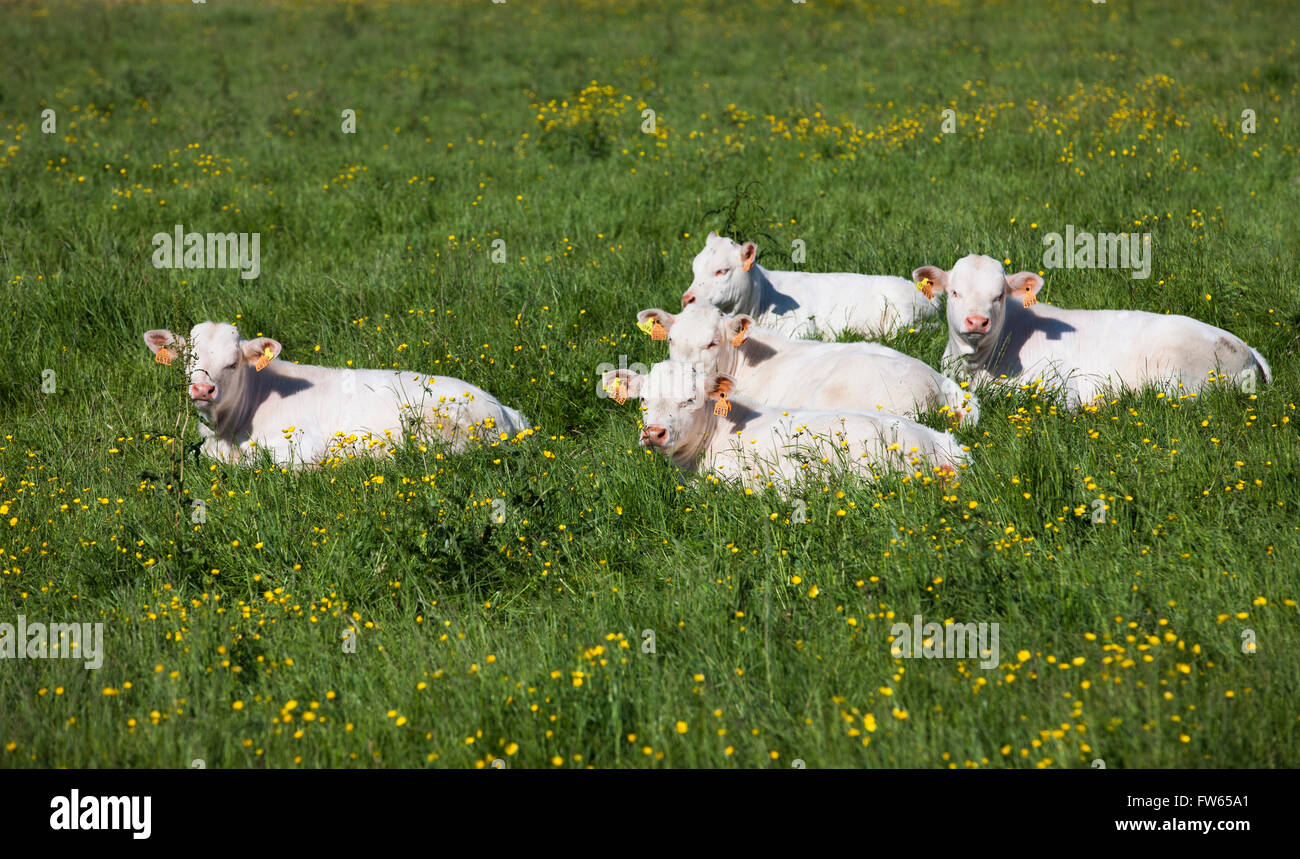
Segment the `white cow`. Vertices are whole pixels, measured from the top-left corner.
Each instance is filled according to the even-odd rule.
[[[388,453],[408,435],[445,441],[453,452],[462,449],[472,440],[516,434],[531,427],[527,419],[483,390],[458,379],[408,371],[339,369],[277,361],[282,344],[266,336],[244,341],[233,324],[206,322],[195,325],[187,340],[163,328],[145,332],[144,341],[155,354],[185,356],[191,400],[202,418],[203,452],[210,457],[232,464],[255,459],[258,451],[267,450],[280,465],[313,465],[331,456],[358,453],[379,457]]]
[[[1218,374],[1225,374],[1249,389],[1258,373],[1265,382],[1271,381],[1271,371],[1262,356],[1231,333],[1189,317],[1130,310],[1069,309],[1036,303],[1044,279],[1028,271],[1005,276],[1001,262],[987,256],[967,255],[948,272],[931,265],[916,269],[912,276],[919,282],[927,281],[929,291],[947,293],[948,342],[943,362],[949,371],[976,384],[995,379],[1021,384],[1041,379],[1045,385],[1064,385],[1067,406],[1074,408],[1108,390],[1156,386],[1170,393],[1197,391]]]
[[[788,409],[735,398],[735,379],[724,373],[703,374],[685,362],[667,361],[655,365],[647,375],[627,369],[610,370],[601,378],[606,390],[640,398],[644,412],[640,444],[666,453],[683,472],[701,471],[758,491],[770,485],[783,495],[805,476],[837,469],[871,478],[888,471],[940,472],[945,478],[969,457],[950,433],[939,432],[897,415],[843,410]],[[717,415],[719,401],[729,405],[725,415]]]
[[[912,282],[901,277],[837,273],[810,273],[768,270],[756,264],[757,246],[752,241],[741,244],[710,231],[704,248],[693,260],[693,283],[682,296],[683,307],[695,302],[714,304],[725,312],[750,315],[757,324],[796,338],[834,339],[842,332],[854,332],[868,338],[882,336],[937,316],[938,300],[922,295]]]
[[[659,323],[666,331],[670,358],[691,364],[703,373],[724,372],[736,379],[737,393],[756,402],[802,408],[878,411],[914,417],[925,411],[941,409],[966,426],[978,422],[978,399],[924,362],[898,351],[874,342],[830,343],[792,339],[756,325],[749,315],[728,316],[712,304],[692,303],[676,316],[655,307],[638,313],[641,325]]]

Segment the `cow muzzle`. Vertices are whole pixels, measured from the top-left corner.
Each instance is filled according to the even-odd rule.
[[[964,329],[962,333],[965,337],[977,339],[989,333],[991,323],[989,317],[981,315],[969,315],[964,320]]]
[[[642,428],[640,436],[640,443],[644,446],[650,447],[663,448],[667,441],[667,432],[666,428],[655,425],[651,425]]]

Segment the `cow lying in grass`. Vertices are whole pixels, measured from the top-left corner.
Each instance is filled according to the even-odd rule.
[[[682,296],[683,307],[696,302],[713,304],[728,313],[750,315],[756,324],[795,338],[835,339],[841,332],[854,332],[866,337],[878,337],[916,324],[923,319],[938,317],[938,301],[922,295],[911,281],[901,277],[837,273],[811,273],[769,270],[756,264],[757,246],[752,242],[739,243],[711,232],[704,248],[693,260],[693,283]]]
[[[338,369],[276,361],[282,344],[268,337],[244,340],[233,325],[205,321],[193,327],[188,340],[162,328],[144,333],[145,344],[166,364],[176,355],[185,355],[191,401],[207,425],[201,427],[204,454],[227,463],[248,462],[264,449],[280,465],[304,465],[356,451],[375,456],[385,455],[408,435],[446,442],[453,452],[464,448],[471,440],[516,434],[531,427],[527,419],[481,389],[457,379],[407,371]]]
[[[605,372],[601,383],[618,398],[639,397],[644,411],[640,445],[666,453],[683,472],[701,471],[758,491],[770,485],[782,494],[806,476],[836,470],[873,478],[890,471],[951,474],[969,457],[951,434],[936,431],[897,415],[840,410],[787,409],[734,398],[735,380],[725,373],[702,373],[684,362],[668,361],[656,364],[648,375],[625,369]]]
[[[1271,382],[1271,372],[1263,357],[1231,333],[1189,317],[1130,310],[1068,309],[1036,303],[1044,279],[1028,271],[1006,276],[1000,262],[988,256],[969,255],[959,260],[950,272],[931,265],[916,269],[912,276],[930,292],[947,292],[948,340],[944,358],[946,370],[974,383],[1000,378],[1020,385],[1040,379],[1048,385],[1064,385],[1067,405],[1072,408],[1095,399],[1102,391],[1156,386],[1170,393],[1195,392],[1222,374],[1251,391],[1257,379]]]
[[[978,422],[978,399],[922,361],[880,344],[868,342],[834,343],[792,339],[756,325],[749,315],[728,316],[715,306],[696,302],[675,316],[657,308],[640,311],[637,319],[642,326],[660,324],[668,341],[670,358],[688,363],[705,373],[724,372],[735,378],[738,394],[754,402],[802,408],[880,411],[913,417],[930,410],[942,410],[966,426]]]

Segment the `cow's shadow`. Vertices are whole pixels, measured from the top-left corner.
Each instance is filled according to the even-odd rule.
[[[1030,338],[1039,335],[1044,339],[1050,341],[1060,341],[1065,333],[1076,331],[1076,327],[1060,320],[1048,318],[1021,310],[1017,313],[1012,311],[1003,326],[1003,333],[995,348],[993,366],[989,368],[994,374],[1004,374],[1011,376],[1023,372],[1025,368],[1020,358],[1022,351]]]
[[[727,415],[719,421],[730,435],[744,431],[747,427],[749,422],[761,415],[760,411],[745,405],[733,399],[729,399],[730,409]]]
[[[258,386],[257,399],[258,406],[274,394],[282,398],[287,398],[294,394],[313,387],[313,383],[304,379],[285,376],[277,374],[264,379],[262,384]]]
[[[747,339],[740,348],[746,362],[752,366],[756,366],[776,356],[777,352],[774,348],[751,339]]]

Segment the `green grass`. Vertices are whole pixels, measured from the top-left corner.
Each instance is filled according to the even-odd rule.
[[[1289,3],[1152,3],[560,2],[479,2],[428,4],[251,3],[5,4],[0,11],[0,267],[6,290],[0,394],[0,621],[103,621],[106,659],[98,672],[68,660],[0,661],[0,766],[484,766],[499,756],[513,766],[1020,767],[1232,767],[1300,765],[1298,587],[1298,206],[1296,8]],[[984,392],[981,426],[960,433],[974,461],[955,486],[902,476],[871,485],[847,478],[805,489],[807,523],[792,523],[793,503],[686,479],[636,446],[636,409],[596,397],[598,364],[666,357],[633,323],[642,307],[675,308],[708,229],[757,240],[767,267],[788,269],[791,241],[807,242],[807,269],[902,274],[975,251],[1007,259],[1009,270],[1041,268],[1044,232],[1152,232],[1152,278],[1105,270],[1047,271],[1044,301],[1189,314],[1237,333],[1268,357],[1277,380],[1254,396],[1220,389],[1182,400],[1141,393],[1072,415],[1031,391]],[[281,340],[286,361],[408,368],[463,377],[521,409],[540,426],[531,438],[450,458],[409,447],[395,458],[297,474],[182,460],[180,443],[197,440],[179,369],[153,364],[140,333],[212,318]],[[260,231],[262,275],[153,269],[150,237],[179,223],[195,231]],[[1001,667],[889,657],[890,626],[914,617],[1000,624]],[[943,332],[904,333],[895,346],[936,364]],[[640,133],[643,105],[657,112],[657,135]],[[190,524],[190,499],[206,501],[207,523]],[[57,134],[40,133],[43,108],[56,109]],[[346,108],[357,111],[357,134],[339,133]],[[1258,133],[1241,134],[1244,109],[1257,111]],[[956,110],[957,132],[939,134],[946,107]],[[1105,496],[1107,521],[1092,523],[1092,500]],[[1242,630],[1256,632],[1258,652],[1242,654]],[[341,647],[346,626],[358,629],[355,654]],[[505,241],[507,264],[490,261],[495,239]]]

